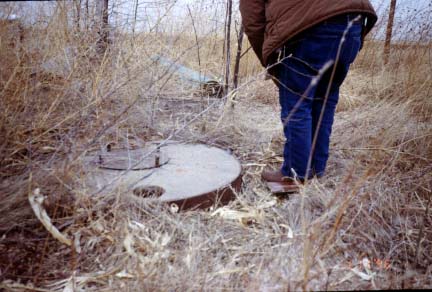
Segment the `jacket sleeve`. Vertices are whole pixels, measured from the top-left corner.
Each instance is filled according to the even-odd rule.
[[[266,5],[265,4],[266,0],[240,0],[240,10],[242,17],[242,19],[246,34],[252,47],[260,61],[263,66],[266,66],[263,61],[263,54],[262,50],[263,46],[266,23],[265,9]]]

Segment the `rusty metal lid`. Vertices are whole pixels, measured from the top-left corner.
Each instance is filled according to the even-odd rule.
[[[229,153],[221,149],[200,144],[190,144],[172,143],[156,149],[154,143],[141,149],[131,151],[123,150],[113,151],[102,156],[102,161],[97,162],[102,154],[94,154],[91,159],[93,167],[89,172],[90,178],[90,183],[98,189],[112,189],[120,187],[124,187],[136,196],[145,199],[149,197],[155,198],[167,204],[174,204],[181,210],[193,208],[206,208],[218,203],[224,204],[234,198],[234,192],[239,190],[241,186],[241,164]],[[159,159],[159,163],[154,162]]]

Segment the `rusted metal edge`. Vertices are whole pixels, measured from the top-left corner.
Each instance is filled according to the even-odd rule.
[[[213,206],[218,206],[225,205],[232,201],[236,198],[235,193],[240,191],[242,186],[242,181],[243,175],[242,170],[238,177],[230,184],[218,190],[193,197],[190,198],[172,201],[165,201],[165,203],[170,205],[174,204],[179,207],[179,211],[183,211],[209,208]]]
[[[98,164],[98,167],[101,169],[117,171],[139,171],[150,170],[152,169],[161,167],[169,163],[170,159],[169,159],[163,163],[158,162],[155,166],[149,167],[132,168],[118,167],[112,167],[104,166],[100,164]]]

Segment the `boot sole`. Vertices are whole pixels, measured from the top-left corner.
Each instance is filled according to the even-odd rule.
[[[295,193],[299,191],[299,187],[297,185],[280,183],[276,182],[266,182],[267,185],[271,192],[271,193],[276,194],[291,193]]]

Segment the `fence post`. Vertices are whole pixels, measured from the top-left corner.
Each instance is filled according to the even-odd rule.
[[[389,15],[387,26],[385,43],[384,50],[384,63],[387,64],[389,60],[390,53],[391,47],[391,42],[393,29],[394,19],[396,7],[396,0],[391,0]]]
[[[236,55],[234,71],[233,84],[234,90],[236,90],[238,86],[239,73],[241,56],[242,52],[242,46],[244,35],[244,28],[243,24],[241,24],[240,29],[237,40],[238,40],[237,49],[237,55]]]
[[[225,43],[226,65],[225,76],[224,93],[227,94],[229,90],[230,71],[231,61],[231,32],[232,10],[232,0],[227,0],[227,15],[226,30]]]

